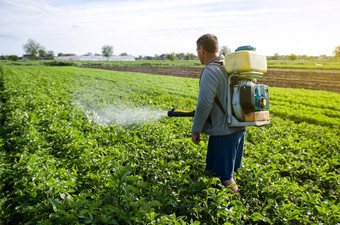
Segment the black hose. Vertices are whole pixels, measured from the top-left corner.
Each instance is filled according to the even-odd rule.
[[[173,108],[171,111],[168,111],[168,116],[171,117],[194,117],[195,113],[195,110],[191,111],[189,111],[177,110]]]

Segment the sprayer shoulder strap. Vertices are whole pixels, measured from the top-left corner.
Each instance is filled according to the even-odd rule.
[[[224,114],[227,115],[227,114],[224,109],[218,97],[216,96],[215,95],[214,101]]]
[[[218,97],[216,96],[215,95],[214,101],[224,114],[227,115],[226,111],[224,109]],[[222,67],[223,67],[224,71],[225,69],[223,65],[223,63],[217,62],[213,62],[212,64],[218,65]],[[201,72],[200,79],[201,81],[201,77],[204,71],[204,70]]]
[[[224,114],[227,115],[227,114],[222,105],[218,97],[216,96],[215,95],[214,101]],[[220,65],[218,66],[222,67],[222,68],[226,73],[223,63],[219,62],[215,62],[212,64]]]

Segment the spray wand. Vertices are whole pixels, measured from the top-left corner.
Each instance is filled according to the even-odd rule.
[[[195,110],[189,111],[180,110],[173,108],[172,110],[168,111],[168,116],[171,117],[194,117],[195,113]]]

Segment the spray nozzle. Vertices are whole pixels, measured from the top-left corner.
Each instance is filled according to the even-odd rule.
[[[189,111],[180,110],[173,108],[172,110],[168,111],[168,116],[171,117],[194,117],[195,113],[195,110]]]

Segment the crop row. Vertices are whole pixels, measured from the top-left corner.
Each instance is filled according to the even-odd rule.
[[[297,121],[303,121],[316,124],[325,125],[333,127],[340,127],[340,96],[338,93],[334,93],[323,91],[315,91],[302,89],[278,88],[271,88],[271,96],[270,96],[272,104],[271,107],[271,112],[275,115],[279,115],[280,117],[287,118]]]
[[[286,117],[272,116],[270,125],[262,128],[248,128],[243,166],[235,175],[241,189],[242,198],[235,198],[229,189],[223,188],[218,179],[204,172],[207,137],[197,146],[190,142],[191,118],[165,118],[166,112],[172,106],[185,109],[193,109],[196,102],[198,80],[193,79],[107,71],[71,67],[15,66],[4,65],[2,70],[0,86],[1,96],[0,181],[0,222],[7,224],[41,223],[48,224],[83,224],[92,223],[121,224],[138,223],[171,224],[176,222],[192,224],[245,224],[254,223],[271,224],[294,223],[306,224],[315,223],[337,224],[340,220],[340,205],[338,196],[340,180],[339,130],[335,127],[319,125],[297,118],[292,121]],[[117,120],[103,124],[92,118],[108,116],[100,113],[108,109],[135,117],[141,107],[149,113],[165,114],[150,121],[143,122],[121,123]],[[271,94],[273,107],[279,105],[273,90]],[[292,102],[292,108],[300,104]]]

